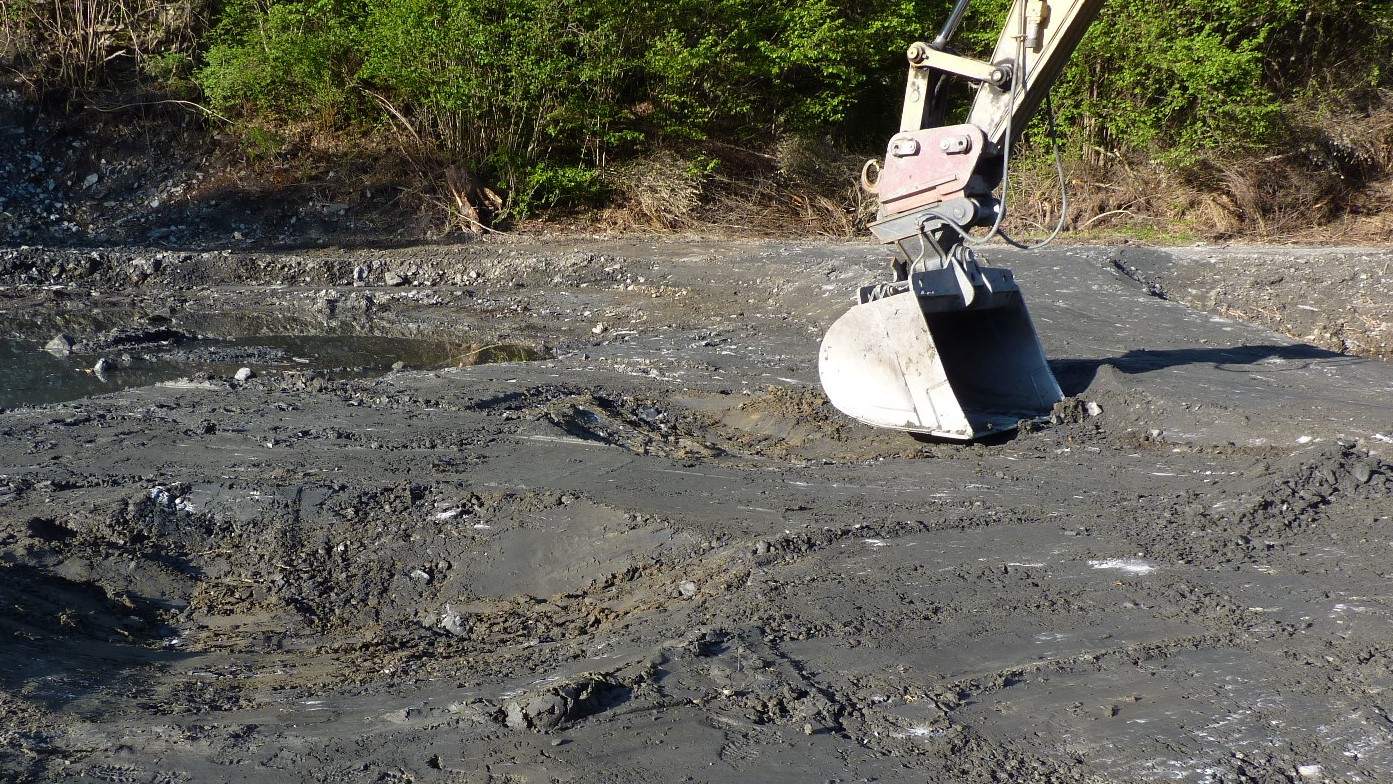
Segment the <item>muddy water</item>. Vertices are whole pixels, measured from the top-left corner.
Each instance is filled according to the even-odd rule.
[[[463,345],[457,341],[429,340],[375,336],[275,335],[218,340],[189,340],[174,345],[134,346],[123,350],[59,357],[47,352],[38,341],[0,339],[0,409],[55,403],[202,374],[229,378],[244,366],[259,372],[320,372],[343,378],[360,378],[383,373],[393,369],[428,369],[538,358],[536,352],[526,347],[506,345],[483,346]],[[104,357],[111,365],[101,373],[94,372],[95,364]]]

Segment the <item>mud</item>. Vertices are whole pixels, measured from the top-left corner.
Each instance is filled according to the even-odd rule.
[[[1168,300],[1193,254],[1290,265],[1287,249],[994,253],[1016,272],[1068,400],[1049,417],[990,443],[957,446],[868,429],[836,413],[814,383],[817,340],[883,263],[865,244],[497,240],[454,246],[289,254],[21,248],[0,251],[0,316],[8,337],[45,342],[60,332],[93,347],[124,336],[315,334],[431,337],[460,347],[447,367],[357,378],[256,364],[251,379],[217,375],[0,413],[0,772],[13,781],[599,782],[1386,781],[1393,777],[1388,549],[1393,545],[1393,368]],[[531,346],[532,362],[476,362],[494,345]],[[1344,259],[1374,277],[1391,254],[1370,249]],[[1247,290],[1294,298],[1310,291],[1253,284]]]

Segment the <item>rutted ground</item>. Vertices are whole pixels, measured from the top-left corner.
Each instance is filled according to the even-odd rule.
[[[460,366],[352,380],[313,370],[215,377],[0,414],[0,583],[4,699],[0,769],[16,780],[113,781],[1379,781],[1393,778],[1392,731],[1382,699],[1390,676],[1386,550],[1393,544],[1392,371],[1382,363],[1333,353],[1154,297],[1178,267],[1168,255],[1147,271],[1098,249],[998,257],[1017,272],[1069,401],[1013,438],[963,447],[865,428],[833,411],[814,384],[817,340],[856,284],[877,275],[877,253],[859,244],[493,242],[451,247],[281,255],[20,249],[5,251],[0,308],[13,335],[41,342],[64,330],[99,354],[103,336],[138,325],[212,336],[276,330],[434,336],[460,341]],[[545,360],[474,365],[472,351],[498,343],[535,345]]]

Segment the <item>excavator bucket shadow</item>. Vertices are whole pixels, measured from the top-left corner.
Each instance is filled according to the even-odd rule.
[[[842,412],[866,424],[967,442],[1013,429],[1022,420],[1046,416],[1064,395],[1049,367],[1019,290],[1010,284],[975,298],[971,307],[965,307],[961,297],[922,297],[908,292],[854,306],[833,324],[822,341],[818,371],[827,397]]]

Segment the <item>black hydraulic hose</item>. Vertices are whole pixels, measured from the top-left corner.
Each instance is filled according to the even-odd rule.
[[[936,38],[929,45],[936,50],[942,50],[952,36],[968,9],[971,0],[958,0],[952,12]]]

